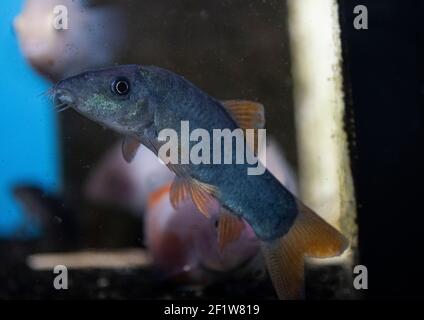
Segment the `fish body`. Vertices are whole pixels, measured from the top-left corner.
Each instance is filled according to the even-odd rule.
[[[212,137],[214,129],[223,129],[236,130],[238,126],[219,101],[209,96],[182,77],[164,69],[153,67],[126,66],[124,71],[122,67],[109,69],[104,73],[102,87],[110,91],[110,83],[120,69],[121,78],[134,79],[133,85],[140,88],[140,92],[134,92],[134,100],[138,102],[139,108],[132,112],[119,118],[121,122],[111,121],[105,124],[124,134],[142,141],[157,154],[158,134],[161,130],[170,128],[180,131],[181,121],[189,121],[191,128],[202,128],[208,131]],[[246,175],[248,164],[235,164],[235,153],[233,153],[233,165],[199,164],[176,164],[178,171],[195,179],[216,187],[218,191],[217,196],[219,202],[233,213],[245,219],[252,227],[259,238],[263,240],[277,239],[285,234],[292,224],[297,214],[297,207],[295,199],[289,191],[267,170],[261,175]],[[106,118],[109,112],[115,113],[116,106],[114,102],[104,103],[109,92],[99,91],[92,96],[86,107],[80,109],[82,113],[95,121]],[[88,72],[85,76],[89,88],[98,88],[98,84],[90,84],[99,81]],[[257,192],[262,190],[267,192]],[[94,110],[93,105],[97,106]]]
[[[56,104],[70,106],[85,116],[128,137],[123,146],[124,157],[128,160],[132,159],[140,143],[145,145],[158,156],[165,143],[160,134],[165,130],[174,129],[181,143],[178,147],[179,162],[167,165],[177,176],[171,188],[171,202],[177,206],[184,198],[190,197],[201,212],[207,213],[206,207],[210,199],[215,198],[221,206],[222,216],[219,223],[222,236],[219,240],[222,246],[238,238],[243,229],[243,224],[239,218],[243,219],[251,226],[261,243],[269,273],[280,298],[298,298],[302,295],[303,281],[303,256],[325,257],[337,255],[345,250],[347,243],[344,237],[296,198],[266,169],[261,175],[248,175],[249,164],[245,162],[237,163],[235,152],[231,152],[232,162],[228,164],[220,164],[184,162],[182,158],[183,151],[190,150],[195,146],[196,141],[189,141],[184,146],[183,122],[188,122],[190,134],[196,129],[204,129],[213,137],[214,130],[227,129],[231,132],[239,128],[246,119],[260,119],[261,108],[254,103],[238,102],[223,103],[210,96],[182,77],[170,71],[155,67],[147,67],[135,65],[128,65],[88,72],[60,81],[54,89]],[[227,147],[221,145],[221,159]],[[254,150],[246,147],[246,157]],[[213,149],[214,144],[210,144],[210,154],[217,151]],[[252,127],[253,129],[256,121],[251,121]]]

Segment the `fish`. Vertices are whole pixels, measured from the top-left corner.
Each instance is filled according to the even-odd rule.
[[[218,226],[218,236],[225,246],[239,238],[246,222],[251,227],[259,241],[269,275],[279,299],[300,299],[304,297],[304,257],[326,258],[340,255],[348,248],[349,242],[342,234],[299,200],[266,169],[259,174],[249,174],[250,164],[246,162],[236,163],[236,152],[231,152],[231,163],[225,164],[182,162],[165,162],[176,175],[171,187],[170,199],[175,208],[186,198],[190,198],[202,214],[206,214],[209,203],[214,199],[220,204],[220,214]],[[68,106],[89,119],[125,136],[122,148],[124,160],[132,161],[141,143],[163,160],[163,148],[166,143],[160,133],[174,129],[178,138],[183,138],[183,123],[188,122],[192,131],[202,129],[211,134],[216,130],[226,130],[230,133],[238,129],[259,129],[264,127],[264,109],[262,104],[244,100],[232,100],[222,101],[214,98],[181,76],[171,71],[156,66],[122,65],[82,73],[58,82],[53,89],[55,105]],[[177,148],[179,155],[186,153],[187,145],[179,144]],[[246,149],[246,156],[257,151],[254,145]],[[230,152],[236,147],[231,145]],[[187,147],[192,149],[192,143]]]

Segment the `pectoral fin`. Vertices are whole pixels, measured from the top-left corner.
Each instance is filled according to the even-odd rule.
[[[125,137],[122,143],[122,153],[125,160],[129,163],[133,160],[137,152],[139,145],[140,147],[140,143],[137,139],[130,137]]]
[[[225,249],[228,244],[237,240],[240,238],[241,234],[245,227],[245,225],[242,219],[230,213],[226,209],[222,209],[218,224],[218,244],[221,251]]]
[[[210,201],[216,196],[217,190],[214,186],[204,183],[192,178],[188,177],[181,177],[177,176],[171,185],[170,196],[171,203],[175,209],[183,199],[190,197],[195,205],[199,211],[207,217],[209,217],[209,211],[208,213],[209,205]]]

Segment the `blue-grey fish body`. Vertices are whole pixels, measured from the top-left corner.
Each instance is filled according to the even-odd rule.
[[[209,192],[218,199],[224,209],[236,217],[241,217],[249,223],[262,243],[268,269],[280,298],[296,298],[301,295],[303,275],[303,255],[322,257],[338,255],[345,250],[347,244],[343,236],[299,201],[267,170],[261,175],[248,175],[247,169],[253,165],[245,163],[236,164],[235,152],[232,152],[232,164],[180,164],[173,164],[169,167],[175,171],[182,184],[175,183],[177,191],[185,188],[181,194],[191,193],[193,200],[201,203],[205,193]],[[85,73],[61,81],[55,88],[56,102],[62,106],[69,105],[88,118],[115,130],[132,139],[133,144],[129,143],[125,148],[129,150],[137,148],[137,143],[141,142],[157,154],[163,142],[158,139],[159,133],[165,129],[174,129],[182,139],[180,129],[183,121],[188,121],[190,131],[197,129],[205,129],[212,138],[215,129],[228,129],[232,131],[238,128],[238,124],[223,103],[210,96],[182,77],[164,69],[134,65],[114,67]],[[190,142],[190,149],[196,143]],[[211,155],[214,150],[211,142]]]

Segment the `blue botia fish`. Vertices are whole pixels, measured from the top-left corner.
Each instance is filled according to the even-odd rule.
[[[245,226],[243,219],[252,227],[256,235],[260,240],[268,271],[279,298],[284,299],[295,299],[302,298],[304,294],[304,256],[323,258],[340,255],[348,246],[348,242],[344,236],[302,203],[292,194],[268,171],[258,175],[248,175],[246,170],[249,164],[237,164],[234,160],[232,164],[169,164],[168,166],[176,175],[170,194],[172,203],[177,206],[179,202],[187,197],[191,198],[201,212],[207,214],[207,205],[212,196],[217,199],[222,208],[218,226],[219,241],[223,248],[229,243],[238,237]],[[56,105],[62,109],[71,107],[84,116],[125,136],[122,149],[125,160],[131,161],[141,142],[157,155],[160,148],[165,142],[157,138],[162,129],[173,129],[180,134],[182,121],[189,121],[190,131],[201,127],[212,134],[213,129],[261,128],[264,124],[264,110],[261,104],[243,100],[219,101],[210,96],[182,77],[166,70],[154,66],[124,65],[82,73],[59,82],[53,89]]]

